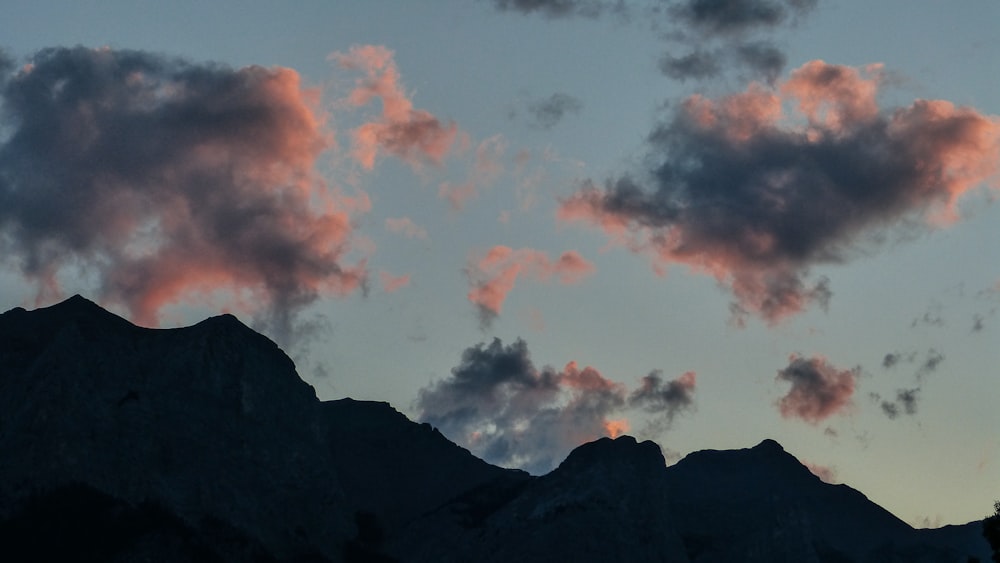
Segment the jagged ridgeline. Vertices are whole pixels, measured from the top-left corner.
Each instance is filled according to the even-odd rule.
[[[274,343],[227,314],[188,327],[162,330],[139,328],[79,296],[34,312],[17,308],[0,315],[0,561],[668,561],[675,562],[768,561],[808,562],[885,561],[967,562],[970,556],[990,560],[979,522],[933,530],[915,530],[846,485],[826,485],[773,440],[745,450],[696,452],[667,468],[658,445],[624,436],[581,445],[553,472],[540,476],[488,465],[425,424],[413,423],[386,403],[318,400],[312,387],[299,378],[292,362]]]

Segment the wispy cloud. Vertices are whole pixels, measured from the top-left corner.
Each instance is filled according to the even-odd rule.
[[[554,127],[568,115],[580,113],[584,104],[577,98],[565,93],[556,93],[547,97],[527,102],[526,109],[531,118],[530,125],[542,129],[550,129]]]
[[[461,211],[467,202],[478,196],[481,190],[488,188],[494,184],[504,171],[504,166],[502,160],[507,148],[507,143],[504,137],[498,134],[483,140],[476,146],[475,158],[466,180],[461,183],[444,182],[439,187],[438,196],[448,201],[453,211]]]
[[[410,274],[396,276],[384,271],[379,271],[379,278],[384,292],[389,293],[393,293],[409,285],[411,280]]]
[[[385,226],[387,230],[393,233],[400,234],[409,239],[417,239],[426,240],[428,236],[427,230],[416,224],[407,216],[395,218],[387,218],[385,221]]]
[[[382,110],[380,119],[363,124],[352,132],[352,152],[357,161],[366,169],[372,169],[380,150],[403,160],[415,168],[428,164],[439,165],[451,151],[458,135],[457,124],[444,122],[426,110],[416,109],[403,88],[393,52],[385,47],[376,45],[353,46],[347,53],[334,52],[328,57],[344,69],[361,71],[364,75],[356,80],[355,87],[349,95],[348,102],[356,107],[366,106],[375,98],[380,98]]]
[[[594,271],[594,266],[575,251],[566,251],[553,261],[545,252],[529,248],[515,249],[505,246],[499,245],[493,247],[470,265],[467,271],[472,287],[468,294],[469,301],[476,305],[482,326],[487,326],[501,313],[504,301],[519,277],[524,276],[539,281],[546,282],[553,278],[564,284],[576,283]]]
[[[593,18],[607,13],[616,12],[621,13],[626,9],[623,0],[491,0],[497,9],[504,11],[514,11],[526,14],[537,14],[553,19],[579,16]]]

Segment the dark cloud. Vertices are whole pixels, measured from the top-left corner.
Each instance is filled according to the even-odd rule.
[[[0,49],[0,87],[4,86],[10,74],[16,66],[16,61],[11,55],[2,49]]]
[[[548,471],[575,446],[598,437],[620,432],[628,424],[607,418],[627,404],[625,387],[607,379],[591,367],[580,368],[572,361],[559,371],[548,367],[539,369],[534,366],[525,342],[519,339],[507,347],[497,338],[488,345],[480,344],[463,351],[461,361],[448,378],[438,381],[420,391],[416,403],[419,418],[434,425],[450,438],[493,464],[522,467],[536,474]]]
[[[659,69],[668,77],[683,81],[690,79],[701,80],[717,76],[722,72],[722,63],[719,52],[702,49],[696,49],[684,55],[675,57],[668,53],[662,56],[659,61]]]
[[[785,54],[772,44],[764,41],[732,42],[715,49],[697,48],[681,56],[674,56],[668,53],[660,58],[659,67],[662,73],[671,78],[683,81],[688,79],[705,80],[722,75],[728,68],[737,68],[741,76],[749,80],[761,78],[773,84],[779,77],[784,68],[786,61]]]
[[[936,370],[945,359],[945,355],[933,348],[929,348],[926,353],[923,360],[914,373],[915,378],[919,381]],[[919,354],[915,351],[911,351],[906,353],[898,352],[893,352],[885,355],[882,362],[883,368],[888,369],[904,363],[912,365],[917,362]]]
[[[831,294],[826,280],[810,281],[810,270],[817,265],[845,262],[889,228],[924,224],[929,229],[957,219],[955,204],[962,195],[981,186],[1000,173],[1000,120],[942,101],[918,100],[909,106],[882,111],[876,101],[881,74],[877,67],[858,69],[813,61],[794,71],[787,80],[772,87],[753,83],[746,91],[714,100],[696,94],[675,107],[670,118],[655,127],[649,138],[648,168],[632,175],[609,179],[602,187],[589,182],[577,193],[561,202],[560,220],[583,220],[603,229],[612,239],[651,257],[658,272],[675,263],[712,276],[734,294],[737,320],[750,313],[772,324],[813,304],[825,305]],[[795,108],[794,120],[784,109]]]
[[[773,83],[779,78],[785,67],[786,57],[784,53],[773,44],[765,41],[757,41],[736,45],[734,50],[736,62],[739,68],[750,69],[749,78],[761,76],[769,83]]]
[[[889,418],[894,420],[901,414],[906,414],[911,416],[917,414],[917,405],[921,388],[917,387],[908,389],[898,389],[894,400],[885,400],[877,393],[871,393],[870,398],[879,405],[883,413]]]
[[[942,327],[945,323],[942,314],[942,304],[937,302],[932,302],[923,314],[913,319],[911,323],[911,328],[915,328],[919,326]]]
[[[661,371],[657,370],[642,378],[639,388],[635,389],[628,397],[628,402],[630,406],[638,408],[655,415],[649,422],[642,434],[653,436],[661,434],[669,428],[675,416],[683,411],[690,410],[694,405],[694,395],[696,384],[696,372],[687,372],[672,381],[665,381]]]
[[[559,18],[575,16],[596,17],[609,12],[623,12],[625,8],[623,0],[491,0],[497,9],[504,11],[516,11],[525,14],[539,14],[551,18]]]
[[[883,412],[888,418],[893,419],[897,419],[899,412],[899,406],[893,402],[887,401],[882,401],[880,396],[876,394],[872,398],[877,401],[881,401],[880,405]]]
[[[790,357],[788,366],[778,371],[776,380],[788,382],[791,386],[787,394],[778,401],[778,407],[783,417],[790,418],[799,418],[808,422],[815,424],[845,410],[850,403],[860,371],[858,367],[845,370],[838,369],[821,357],[806,358],[795,355]]]
[[[916,373],[917,380],[921,380],[928,375],[936,371],[945,358],[943,354],[934,349],[929,349],[927,353],[924,361],[918,369]]]
[[[695,29],[704,35],[729,35],[740,34],[764,28],[772,28],[786,22],[792,17],[804,15],[816,5],[817,0],[686,0],[674,4],[670,11],[672,15],[682,23]]]
[[[562,93],[556,93],[546,98],[529,102],[526,108],[532,118],[532,125],[544,129],[550,129],[556,125],[566,116],[570,114],[579,114],[583,106],[580,100],[568,94]]]
[[[911,389],[902,389],[897,392],[897,400],[899,404],[901,404],[906,414],[911,415],[915,414],[917,409],[917,401],[920,390],[920,388],[913,388]]]
[[[143,52],[79,47],[44,49],[2,83],[2,137],[0,141],[0,242],[5,260],[38,286],[41,301],[58,296],[57,273],[78,269],[98,283],[100,299],[124,306],[139,324],[156,324],[160,308],[189,297],[228,292],[236,304],[265,315],[274,333],[289,335],[294,314],[323,294],[350,292],[364,285],[364,264],[345,264],[352,229],[349,206],[329,192],[313,170],[318,156],[330,146],[329,136],[315,107],[315,94],[302,88],[298,74],[289,69],[198,64]]]
[[[699,80],[711,79],[735,69],[736,76],[749,80],[762,79],[769,83],[776,81],[783,71],[787,57],[772,41],[762,38],[780,26],[804,16],[815,6],[816,1],[744,0],[687,0],[673,3],[666,11],[670,32],[664,35],[668,42],[678,45],[674,49],[698,45],[680,57],[668,53],[660,59],[659,68],[666,76],[683,81],[688,79]]]
[[[884,355],[882,362],[882,367],[886,369],[894,367],[900,360],[900,354],[895,352]]]
[[[643,377],[639,388],[635,389],[629,396],[629,404],[651,413],[662,413],[671,418],[677,413],[692,406],[697,375],[693,372],[687,372],[674,380],[665,382],[661,371],[657,370]]]

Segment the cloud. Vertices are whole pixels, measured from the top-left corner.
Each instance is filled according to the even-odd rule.
[[[835,414],[842,413],[850,404],[861,368],[841,370],[832,365],[824,358],[819,356],[807,358],[792,354],[788,366],[778,371],[776,380],[788,382],[791,386],[787,394],[778,401],[779,412],[786,418],[799,418],[815,425]]]
[[[508,467],[522,467],[535,474],[547,472],[575,446],[602,436],[620,433],[627,427],[627,421],[610,419],[610,415],[626,404],[624,385],[609,380],[592,367],[581,368],[571,361],[561,370],[546,367],[538,370],[532,362],[526,343],[519,339],[506,347],[498,338],[489,344],[482,343],[464,350],[460,364],[452,370],[451,375],[420,390],[416,403],[419,419],[430,423],[447,436],[489,462]]]
[[[525,276],[545,283],[554,277],[562,284],[574,284],[594,271],[594,266],[575,251],[566,251],[555,260],[550,259],[546,253],[531,248],[513,249],[506,246],[499,245],[493,247],[486,253],[469,266],[467,271],[472,287],[466,297],[478,308],[481,323],[484,327],[489,326],[493,319],[501,313],[504,301],[520,276]]]
[[[909,415],[915,414],[917,409],[917,402],[920,389],[918,388],[911,389],[904,389],[898,390],[896,399],[903,408],[905,413]]]
[[[928,375],[936,371],[940,364],[944,361],[945,357],[943,354],[932,348],[928,350],[924,361],[918,369],[916,373],[917,380],[920,381]]]
[[[582,102],[577,98],[565,93],[556,93],[546,98],[532,101],[527,104],[527,110],[533,119],[531,125],[543,129],[551,129],[569,114],[579,114],[583,107]]]
[[[888,418],[893,419],[897,418],[899,411],[899,407],[896,403],[882,400],[880,395],[876,394],[872,394],[872,398],[878,403],[880,400],[880,405],[883,412]]]
[[[730,35],[737,35],[761,29],[772,28],[784,23],[790,18],[804,15],[816,5],[817,0],[685,0],[673,4],[670,10],[671,15],[680,23],[694,29],[703,36]]]
[[[815,0],[800,1],[744,0],[686,0],[672,3],[663,13],[667,16],[670,32],[665,35],[666,40],[680,48],[695,44],[695,48],[682,55],[666,54],[660,59],[660,70],[669,77],[683,81],[688,79],[701,80],[711,79],[735,69],[739,76],[749,79],[761,78],[770,83],[775,82],[785,68],[786,56],[770,39],[762,38],[762,34],[773,33],[778,27],[800,19],[815,7]]]
[[[762,77],[769,83],[774,83],[780,76],[784,69],[787,58],[785,54],[772,43],[765,41],[755,41],[737,44],[733,50],[735,62],[742,68],[748,68],[754,72],[750,74]]]
[[[923,361],[914,374],[917,381],[921,380],[927,375],[937,370],[941,363],[945,360],[945,356],[934,348],[929,348],[926,353]],[[914,364],[917,360],[919,354],[915,351],[911,351],[906,353],[898,352],[893,352],[885,355],[882,364],[883,368],[887,369],[892,368],[901,363],[910,364]]]
[[[344,69],[361,71],[365,75],[356,80],[355,87],[348,96],[348,102],[355,107],[367,106],[376,97],[381,100],[382,112],[378,120],[366,123],[352,131],[352,154],[364,168],[372,170],[378,153],[382,151],[401,159],[417,169],[426,164],[439,165],[452,149],[458,134],[458,127],[453,123],[445,123],[426,110],[414,109],[413,104],[403,89],[393,51],[382,46],[370,45],[352,46],[347,53],[335,52],[328,57]]]
[[[826,306],[832,294],[826,279],[810,280],[810,271],[814,266],[844,262],[888,228],[913,225],[921,218],[926,229],[940,227],[957,218],[955,207],[960,197],[985,184],[996,187],[1000,166],[1000,119],[940,100],[917,100],[908,106],[882,110],[876,100],[882,70],[877,65],[859,69],[813,61],[792,72],[788,79],[772,87],[754,82],[746,91],[714,100],[695,94],[676,106],[670,119],[656,126],[648,139],[650,168],[609,180],[601,187],[589,181],[577,193],[562,201],[557,217],[564,221],[584,221],[602,229],[615,241],[650,257],[659,272],[676,263],[712,277],[732,292],[734,320],[739,323],[752,314],[772,325],[815,304]]]
[[[922,315],[915,318],[911,321],[911,328],[915,328],[921,325],[935,327],[942,327],[945,323],[942,313],[942,308],[940,303],[935,302],[930,305],[927,311],[925,311]]]
[[[897,390],[895,400],[890,400],[884,399],[877,393],[871,393],[870,396],[875,403],[879,404],[882,411],[889,419],[896,419],[902,413],[909,415],[915,415],[917,411],[917,405],[921,389],[918,387],[909,389],[901,389]]]
[[[539,14],[553,19],[577,16],[594,18],[608,12],[622,13],[624,9],[624,3],[620,0],[613,1],[609,0],[492,0],[495,7],[502,11],[515,11],[524,14]]]
[[[234,69],[219,64],[199,64],[145,52],[77,47],[43,49],[24,67],[2,81],[3,135],[0,144],[0,241],[4,259],[39,287],[40,300],[54,298],[60,291],[57,274],[73,270],[96,282],[101,301],[123,305],[138,324],[156,325],[162,307],[190,298],[226,295],[240,308],[261,314],[275,336],[290,335],[294,314],[323,295],[345,295],[365,285],[365,262],[347,263],[352,231],[352,213],[368,210],[364,193],[352,200],[327,187],[314,169],[319,156],[333,146],[332,135],[318,106],[319,92],[302,87],[298,73],[286,68],[249,67]]]
[[[836,472],[835,468],[807,461],[803,461],[802,464],[812,473],[826,483],[831,484],[836,484],[837,482]]]
[[[643,377],[639,388],[635,389],[629,396],[628,401],[630,406],[640,408],[647,412],[658,415],[651,423],[647,430],[651,433],[658,433],[666,428],[673,420],[674,416],[693,407],[696,382],[696,374],[692,371],[686,372],[674,380],[664,381],[662,373],[657,370]]]
[[[387,293],[392,293],[410,284],[410,275],[393,276],[393,275],[384,271],[380,271],[379,276],[383,289]]]
[[[416,224],[409,218],[404,216],[397,218],[386,218],[385,223],[386,229],[393,233],[400,234],[409,239],[419,239],[426,240],[428,236],[427,230]]]
[[[628,398],[629,407],[638,408],[655,416],[647,422],[641,433],[645,436],[654,437],[665,432],[671,425],[676,415],[694,408],[694,396],[696,384],[696,373],[692,371],[686,372],[672,381],[664,381],[662,372],[656,370],[643,377],[638,388],[632,391]]]
[[[663,55],[659,61],[659,68],[666,76],[683,81],[690,78],[700,80],[716,76],[722,72],[721,54],[717,51],[702,49],[696,49],[682,56],[674,56],[668,53]]]
[[[888,369],[893,367],[898,364],[901,358],[901,354],[897,352],[893,352],[885,355],[882,361],[882,368]]]
[[[721,76],[729,67],[738,68],[745,77],[751,79],[760,77],[771,85],[778,79],[786,64],[786,56],[774,44],[761,40],[749,42],[738,42],[713,49],[698,47],[678,57],[666,52],[660,59],[659,64],[660,71],[668,77],[683,81],[690,79],[699,81]]]
[[[438,195],[449,202],[453,210],[461,211],[466,203],[477,196],[481,189],[485,189],[493,185],[504,171],[502,160],[508,145],[504,137],[498,134],[485,139],[479,143],[476,149],[474,162],[465,182],[458,184],[453,184],[448,182],[442,183],[439,187]]]

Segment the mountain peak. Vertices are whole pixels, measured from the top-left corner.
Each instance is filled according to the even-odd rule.
[[[104,309],[96,303],[86,298],[79,294],[74,295],[60,302],[43,309],[66,316],[115,316]]]
[[[762,441],[757,445],[750,449],[762,453],[768,452],[775,453],[786,453],[783,447],[775,440],[769,438]]]
[[[658,470],[665,467],[665,461],[659,446],[651,441],[638,442],[633,436],[623,435],[614,439],[606,437],[584,444],[575,448],[557,469],[561,471],[579,469],[599,464],[604,465],[630,465],[642,468],[654,468]]]
[[[0,315],[0,333],[27,335],[31,333],[33,339],[47,338],[66,326],[75,324],[88,333],[101,333],[111,331],[138,330],[138,328],[127,320],[102,308],[102,307],[78,294],[55,304],[30,311],[20,307],[13,308]]]

